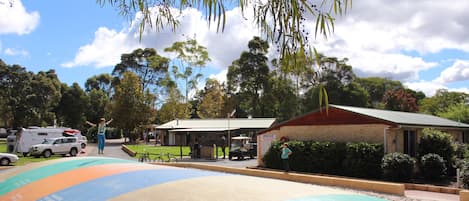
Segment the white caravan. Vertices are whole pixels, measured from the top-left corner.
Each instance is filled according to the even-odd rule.
[[[65,136],[68,137],[76,137],[81,140],[81,135],[80,131],[68,128],[53,128],[45,127],[47,128],[35,127],[30,128],[24,129],[24,128],[19,131],[14,135],[8,136],[7,141],[7,148],[8,152],[13,153],[19,152],[26,156],[29,153],[31,146],[42,143],[46,138],[56,138]]]

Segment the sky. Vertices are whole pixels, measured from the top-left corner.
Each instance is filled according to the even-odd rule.
[[[181,23],[176,31],[166,30],[157,31],[151,30],[144,33],[141,42],[134,16],[126,17],[119,15],[115,7],[98,5],[95,0],[83,0],[75,1],[53,0],[44,1],[32,0],[0,0],[0,57],[6,64],[18,64],[34,72],[55,69],[61,81],[70,85],[75,82],[83,86],[86,80],[94,75],[112,72],[113,66],[119,63],[121,54],[128,53],[137,48],[153,47],[159,54],[170,57],[162,50],[174,42],[193,37],[208,50],[211,62],[201,71],[205,77],[217,78],[221,81],[226,80],[227,67],[246,49],[248,41],[261,34],[252,21],[252,13],[246,10],[243,16],[240,9],[234,6],[226,11],[227,20],[225,30],[221,33],[216,31],[216,26],[210,26],[203,13],[193,8],[184,10],[177,16]],[[353,2],[352,9],[344,16],[336,16],[335,32],[328,38],[319,37],[310,41],[311,45],[324,55],[348,59],[358,77],[377,76],[400,81],[408,88],[423,92],[428,96],[434,95],[436,90],[445,89],[469,93],[469,19],[469,0],[455,0],[450,2],[431,0],[394,0],[362,0]],[[312,17],[305,23],[313,34],[315,22]]]

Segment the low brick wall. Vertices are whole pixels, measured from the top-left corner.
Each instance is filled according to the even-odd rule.
[[[363,190],[392,194],[402,196],[404,196],[404,192],[405,188],[404,184],[398,184],[394,183],[373,181],[357,179],[343,178],[324,176],[313,175],[309,175],[293,173],[287,173],[275,171],[262,170],[252,169],[236,168],[219,166],[198,164],[190,163],[156,163],[160,165],[176,166],[174,167],[194,168],[215,171],[239,174],[253,176],[271,178],[306,183],[334,186],[346,187],[349,188]]]
[[[459,192],[460,200],[461,201],[469,201],[469,191],[467,190],[462,190]]]
[[[130,156],[133,157],[135,157],[137,153],[128,148],[126,145],[122,145],[122,148],[120,148]]]
[[[405,189],[408,190],[416,190],[433,192],[451,194],[459,194],[461,190],[463,190],[464,189],[446,187],[430,185],[420,184],[414,184],[406,183],[405,185]]]

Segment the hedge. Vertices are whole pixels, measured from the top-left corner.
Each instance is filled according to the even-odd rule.
[[[293,153],[290,159],[290,166],[292,170],[296,171],[318,173],[343,175],[368,178],[380,178],[381,174],[381,160],[383,156],[383,145],[378,144],[360,143],[348,143],[305,141],[290,141],[288,144]],[[280,157],[281,149],[281,142],[275,140],[262,159],[266,167],[277,169],[281,169],[282,165]]]
[[[383,157],[381,166],[383,170],[383,177],[388,180],[393,181],[408,181],[412,179],[414,170],[415,162],[415,160],[410,156],[406,154],[398,152],[394,152],[396,153],[391,153],[387,154]]]

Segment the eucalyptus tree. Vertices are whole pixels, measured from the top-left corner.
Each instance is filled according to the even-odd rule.
[[[353,71],[351,66],[347,63],[347,58],[339,59],[335,57],[328,57],[321,54],[317,64],[320,71],[309,71],[305,74],[307,82],[305,82],[306,92],[304,96],[304,112],[306,112],[321,107],[321,92],[325,92],[322,90],[327,90],[327,102],[338,104],[363,107],[369,106],[369,97],[368,93],[356,80],[356,76]]]
[[[148,89],[152,90],[153,89],[158,86],[159,82],[164,79],[167,73],[168,73],[169,59],[158,54],[155,49],[151,48],[140,49],[140,48],[128,54],[121,54],[121,62],[115,66],[112,72],[112,75],[122,79],[123,74],[127,72],[133,72],[139,79],[141,87],[142,92]],[[112,84],[118,84],[118,79]]]
[[[268,87],[269,81],[269,73],[270,71],[267,62],[267,58],[266,54],[268,53],[269,45],[267,42],[258,37],[255,37],[248,42],[249,51],[243,51],[238,59],[232,62],[233,63],[229,67],[227,76],[229,88],[232,93],[236,93],[241,99],[240,106],[254,116],[264,116],[260,100],[264,90]]]
[[[55,111],[57,116],[58,123],[59,125],[79,129],[83,129],[84,123],[87,120],[92,120],[94,121],[98,119],[91,119],[85,118],[85,113],[91,109],[88,104],[89,102],[89,98],[83,90],[78,83],[73,83],[70,87],[63,83],[61,89],[61,97],[60,104],[56,107]]]
[[[210,60],[207,49],[203,46],[199,45],[195,39],[187,39],[186,41],[182,41],[174,42],[171,46],[164,49],[165,52],[175,53],[176,57],[173,61],[173,67],[172,72],[176,80],[180,78],[184,80],[185,101],[187,104],[190,91],[191,91],[197,88],[198,80],[202,78],[203,75],[200,72],[200,68],[203,68]],[[194,68],[199,68],[199,73],[194,73]]]
[[[155,111],[150,105],[150,103],[154,102],[153,96],[142,90],[142,86],[138,76],[137,76],[132,72],[126,72],[122,74],[122,78],[119,85],[115,86],[115,92],[111,106],[111,115],[114,119],[114,125],[124,130],[126,134],[128,134],[130,141],[133,142],[137,139],[138,135],[136,129],[141,125],[145,125],[152,121]]]
[[[223,112],[223,107],[225,103],[224,96],[225,93],[222,85],[215,79],[207,79],[204,89],[199,91],[198,95],[199,99],[199,103],[197,109],[198,113],[197,113],[200,117],[205,118],[225,118],[227,114]]]
[[[86,80],[85,84],[85,88],[86,92],[91,92],[93,89],[100,90],[104,91],[108,96],[110,95],[111,87],[112,77],[110,74],[106,73],[98,75],[96,75],[91,77]]]

